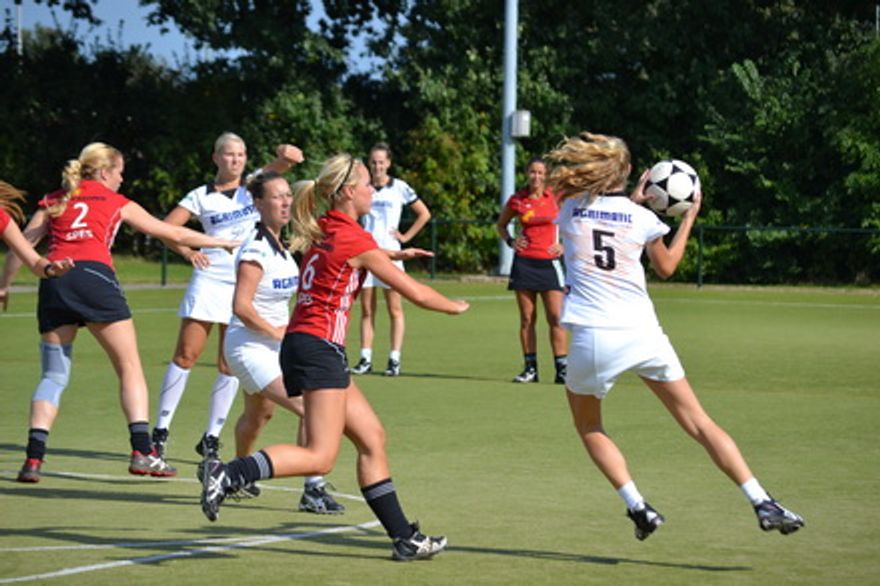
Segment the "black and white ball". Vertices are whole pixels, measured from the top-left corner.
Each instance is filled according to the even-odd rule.
[[[690,208],[693,202],[695,192],[700,189],[700,182],[696,171],[688,164],[679,160],[674,159],[660,161],[651,168],[649,176],[645,189],[646,193],[655,197],[647,203],[657,212],[669,216],[678,216]]]

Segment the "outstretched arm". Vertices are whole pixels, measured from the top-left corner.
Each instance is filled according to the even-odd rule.
[[[466,301],[449,299],[432,288],[420,283],[402,271],[392,263],[386,252],[380,249],[373,249],[350,259],[349,264],[354,267],[365,268],[417,306],[431,310],[456,315],[462,313],[468,309],[469,305]]]
[[[144,233],[160,239],[170,246],[207,247],[225,248],[230,251],[237,246],[240,242],[215,238],[181,226],[176,226],[160,220],[151,215],[141,206],[133,201],[131,201],[121,208],[121,215],[123,220],[137,230]]]

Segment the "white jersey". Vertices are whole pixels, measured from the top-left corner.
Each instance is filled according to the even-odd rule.
[[[400,250],[401,246],[399,241],[391,233],[398,229],[404,205],[410,205],[418,200],[418,196],[408,184],[400,179],[391,177],[386,185],[375,191],[370,212],[359,220],[365,230],[371,234],[381,249]]]
[[[598,196],[591,204],[587,195],[568,199],[563,203],[557,220],[564,245],[567,289],[561,322],[566,325],[608,328],[648,327],[659,323],[647,292],[645,274],[640,258],[646,244],[668,233],[670,229],[651,211],[634,203],[624,195]]]
[[[274,248],[271,234],[259,225],[246,239],[240,248],[235,260],[235,271],[243,260],[258,263],[263,268],[263,274],[254,293],[253,306],[260,316],[274,326],[286,325],[289,320],[289,302],[297,289],[299,281],[299,270],[296,262],[288,250]],[[245,326],[237,316],[233,315],[229,327],[230,331],[234,328],[244,328]]]
[[[205,234],[215,237],[233,240],[243,240],[253,229],[255,224],[259,219],[259,215],[253,203],[251,195],[243,185],[236,188],[234,192],[218,192],[212,183],[195,188],[190,192],[177,204],[187,210],[200,221]],[[205,269],[194,268],[193,277],[205,277],[233,284],[235,280],[235,271],[234,256],[219,248],[206,248],[201,251],[209,258],[210,266]]]

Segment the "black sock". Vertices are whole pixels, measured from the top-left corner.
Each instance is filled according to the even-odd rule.
[[[130,444],[133,451],[137,451],[145,455],[152,453],[152,446],[149,431],[149,423],[146,421],[132,422],[128,425],[130,436]]]
[[[29,431],[27,448],[26,449],[26,457],[29,459],[36,459],[43,460],[45,456],[47,438],[49,434],[48,430],[36,428],[31,428]]]
[[[398,538],[406,539],[412,536],[415,531],[406,518],[400,506],[394,486],[390,478],[360,489],[372,511],[385,529],[387,534],[393,539]]]
[[[537,370],[537,360],[536,353],[527,353],[523,355],[524,357],[525,368],[528,369]]]
[[[565,369],[567,365],[567,355],[559,355],[554,357],[555,366],[557,371],[558,372]]]
[[[267,453],[261,450],[251,455],[246,457],[234,459],[227,464],[227,474],[230,480],[232,487],[236,489],[259,480],[266,479],[274,477],[274,467]]]

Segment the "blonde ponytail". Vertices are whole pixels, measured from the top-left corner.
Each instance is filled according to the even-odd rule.
[[[69,160],[62,172],[62,189],[66,192],[63,196],[47,207],[47,211],[51,217],[59,217],[65,210],[69,199],[76,194],[82,179],[94,179],[101,169],[109,169],[116,165],[123,155],[115,148],[104,143],[96,142],[87,145],[83,148],[78,158]]]
[[[565,139],[545,157],[554,163],[554,167],[549,177],[548,183],[563,200],[586,192],[592,197],[618,189],[625,184],[631,170],[630,155],[627,145],[622,139],[612,136],[582,132],[578,136]]]
[[[317,182],[313,180],[302,180],[295,182],[292,188],[293,194],[293,205],[291,210],[292,232],[289,248],[294,252],[307,250],[314,242],[323,236],[315,216],[316,202],[316,192]]]

